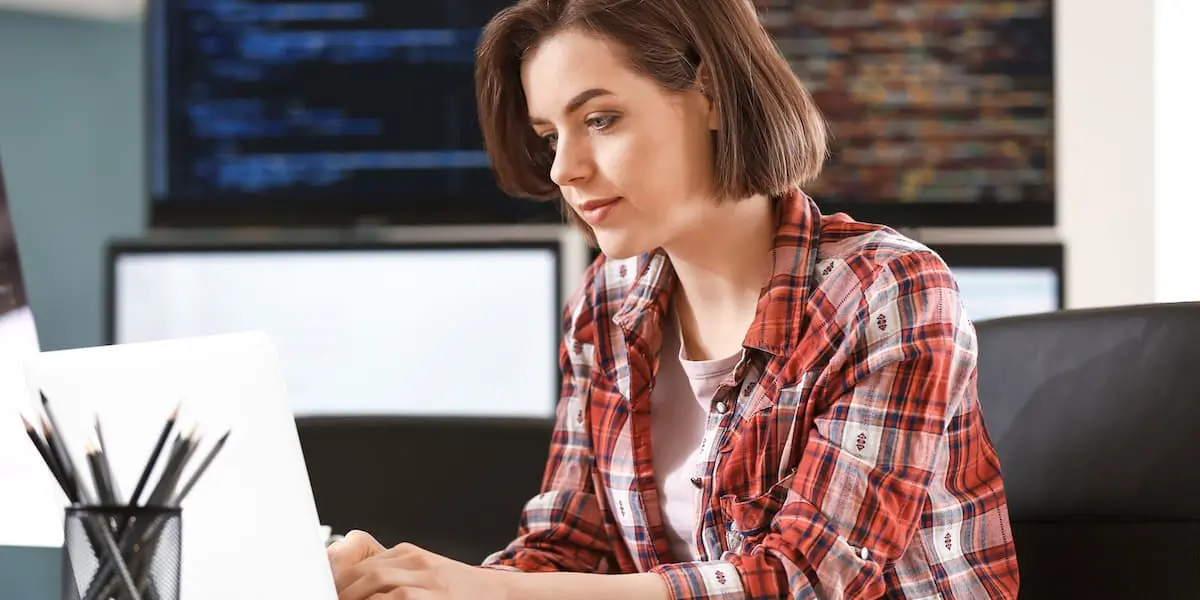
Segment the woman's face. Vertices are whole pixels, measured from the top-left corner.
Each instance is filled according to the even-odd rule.
[[[533,129],[555,153],[550,178],[558,185],[567,204],[592,229],[602,250],[610,257],[622,258],[669,246],[715,212],[716,204],[712,189],[712,132],[717,121],[713,108],[700,89],[669,93],[653,80],[629,69],[618,44],[571,29],[551,36],[530,53],[522,65],[522,80]]]

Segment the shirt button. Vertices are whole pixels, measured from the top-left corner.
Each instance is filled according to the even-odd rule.
[[[862,560],[868,560],[869,556],[869,552],[867,548],[864,547],[860,549],[860,556]]]
[[[694,487],[698,489],[702,488],[703,482],[702,478],[698,477],[694,477],[690,480]]]
[[[726,403],[722,401],[720,401],[715,404],[715,409],[718,414],[724,414],[728,411],[728,407]]]

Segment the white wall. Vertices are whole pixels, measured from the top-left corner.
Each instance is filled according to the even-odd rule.
[[[1153,6],[1149,0],[1056,0],[1056,129],[1058,200],[1058,232],[1067,247],[1067,295],[1071,307],[1101,306],[1155,301],[1155,263],[1154,232],[1155,220],[1153,62]]]
[[[1155,299],[1159,301],[1177,301],[1200,300],[1200,267],[1196,263],[1195,243],[1200,232],[1200,193],[1194,180],[1200,164],[1200,113],[1196,96],[1200,89],[1200,36],[1195,29],[1200,20],[1200,3],[1196,0],[1155,0],[1153,44],[1154,60],[1154,128],[1155,242],[1153,248],[1155,260]]]

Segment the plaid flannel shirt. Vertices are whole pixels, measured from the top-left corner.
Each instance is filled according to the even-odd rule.
[[[584,284],[568,305],[560,360],[564,381],[543,489],[523,511],[518,539],[483,563],[498,568],[606,573],[655,572],[664,578],[673,600],[763,600],[785,598],[1016,598],[1019,576],[998,460],[985,428],[976,393],[976,337],[947,266],[935,253],[887,228],[855,222],[843,215],[822,216],[813,201],[798,191],[781,202],[773,269],[744,342],[742,360],[714,397],[700,454],[707,457],[696,469],[698,562],[677,562],[671,552],[652,467],[650,402],[663,321],[676,279],[662,251],[626,260],[598,259],[587,271]]]

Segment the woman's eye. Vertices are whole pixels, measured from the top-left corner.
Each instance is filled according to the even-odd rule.
[[[556,133],[549,133],[541,136],[547,145],[550,150],[553,151],[556,149],[558,137]]]
[[[612,125],[616,121],[616,116],[610,115],[603,116],[592,117],[587,120],[587,124],[594,129],[601,130],[605,129]]]

